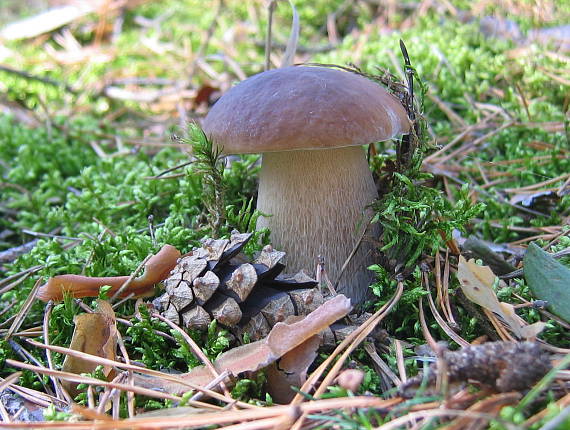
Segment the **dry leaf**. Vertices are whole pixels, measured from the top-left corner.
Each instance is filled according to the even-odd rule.
[[[75,298],[92,297],[96,297],[101,287],[107,285],[111,286],[110,295],[114,294],[129,278],[129,276],[105,277],[89,277],[77,275],[59,275],[49,279],[47,283],[41,286],[38,291],[36,297],[45,302],[50,300],[61,301],[66,292]],[[135,297],[146,296],[154,294],[153,286],[167,278],[181,256],[180,252],[174,247],[170,245],[164,245],[159,252],[150,258],[145,266],[145,271],[143,275],[133,280],[129,286],[122,292],[121,297],[125,297],[133,293]]]
[[[245,372],[254,372],[269,365],[325,329],[339,319],[347,315],[351,308],[350,300],[343,295],[337,295],[320,306],[304,318],[299,321],[292,323],[281,322],[276,324],[267,337],[259,341],[235,348],[222,354],[213,364],[217,372],[221,374],[226,371],[235,376]],[[172,394],[180,394],[188,391],[188,386],[169,382],[161,378],[136,376],[135,383],[140,386],[155,389],[161,389]],[[198,366],[180,377],[192,384],[203,386],[207,385],[214,378],[211,372],[203,366]]]
[[[463,292],[468,299],[490,311],[495,313],[502,317],[505,322],[518,338],[529,339],[533,338],[544,329],[545,323],[539,322],[529,325],[523,320],[517,316],[512,305],[505,303],[499,301],[492,287],[495,281],[496,276],[488,266],[480,266],[476,264],[474,258],[468,261],[462,256],[460,256],[458,267],[457,275]]]
[[[267,370],[267,389],[273,400],[277,403],[287,404],[292,400],[296,393],[291,387],[301,387],[306,380],[308,368],[313,362],[317,355],[318,348],[322,341],[322,335],[318,334],[311,337],[290,351],[285,354],[279,359],[270,365]],[[302,317],[295,316],[288,318],[285,323],[302,320]]]
[[[115,354],[117,342],[117,335],[115,315],[111,305],[106,301],[98,300],[98,307],[94,313],[86,313],[78,315],[74,318],[75,327],[70,347],[70,349],[94,355],[111,360],[115,360]],[[62,371],[78,374],[94,372],[98,364],[91,361],[87,361],[81,358],[67,355],[64,361]],[[77,383],[66,381],[62,381],[62,385],[66,388],[73,397],[78,394]],[[103,373],[107,378],[111,375],[113,370],[111,366],[103,366]]]

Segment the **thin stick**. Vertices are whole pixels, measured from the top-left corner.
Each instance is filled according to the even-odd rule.
[[[19,70],[14,69],[0,64],[0,71],[3,71],[7,73],[14,74],[29,80],[33,80],[57,87],[63,88],[66,91],[72,94],[78,94],[78,92],[65,83],[61,82],[48,78],[33,75],[25,71]]]
[[[117,342],[126,364],[131,364],[130,358],[127,350],[124,344],[122,336],[118,330],[116,331],[117,337]],[[131,418],[135,416],[135,400],[133,391],[127,391],[127,406],[129,417]],[[134,374],[132,370],[127,370],[128,374],[127,383],[132,386],[135,387],[134,378]]]
[[[9,291],[22,283],[28,279],[28,278],[34,273],[30,271],[20,278],[13,282],[7,285],[0,289],[0,295],[4,294],[4,293]]]
[[[3,392],[10,385],[14,383],[22,374],[23,373],[19,371],[9,375],[6,379],[1,379],[0,377],[0,392]]]
[[[144,266],[153,255],[151,254],[150,254],[143,260],[135,270],[129,277],[113,295],[110,299],[109,302],[111,303],[115,301],[117,297],[119,297],[121,293],[127,289],[137,275],[143,268]]]
[[[34,273],[44,268],[46,266],[41,265],[37,265],[29,268],[18,273],[12,275],[2,280],[0,280],[0,286],[3,286],[7,284],[13,280],[18,278],[24,276],[29,273]],[[6,292],[4,290],[0,290],[0,293]]]
[[[431,293],[428,282],[424,280],[424,285],[428,292],[428,302],[433,315],[440,326],[445,332],[448,336],[458,344],[462,346],[466,346],[470,345],[469,343],[452,330],[439,313],[432,298]]]
[[[402,345],[400,340],[396,339],[394,343],[396,352],[396,358],[398,370],[400,377],[402,383],[405,383],[407,380],[407,376],[405,368]]]

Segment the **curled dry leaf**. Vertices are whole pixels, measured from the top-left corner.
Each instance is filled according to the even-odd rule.
[[[86,313],[78,315],[74,318],[75,328],[69,348],[78,351],[108,359],[115,360],[115,354],[117,342],[117,333],[115,315],[111,305],[106,301],[98,300],[98,307],[94,313]],[[81,358],[68,355],[64,361],[62,371],[69,372],[77,374],[93,372],[99,364],[94,362],[85,360]],[[77,383],[66,381],[62,381],[62,385],[66,388],[73,397],[78,394]],[[111,366],[103,366],[103,373],[107,378],[112,374],[113,370]]]
[[[468,299],[490,311],[495,313],[502,317],[505,322],[519,339],[531,339],[536,337],[545,327],[545,323],[539,322],[529,325],[523,320],[517,316],[512,305],[508,303],[500,302],[492,288],[496,277],[488,266],[480,266],[476,264],[474,258],[468,261],[462,256],[460,256],[458,267],[457,275],[463,292]]]
[[[96,297],[101,287],[106,285],[111,286],[110,295],[114,294],[129,278],[129,276],[105,277],[89,277],[69,274],[67,275],[60,275],[50,278],[47,283],[40,287],[37,294],[37,298],[46,302],[50,300],[59,301],[63,299],[64,293],[67,293],[76,298],[91,297]],[[164,245],[159,252],[151,257],[146,264],[144,274],[139,277],[134,279],[129,286],[122,292],[121,297],[124,297],[134,293],[135,298],[154,294],[153,286],[167,278],[181,256],[180,252],[174,247],[170,245]]]
[[[287,353],[280,359],[271,364],[267,370],[267,389],[273,400],[277,403],[287,404],[295,397],[296,393],[291,387],[300,387],[306,382],[308,369],[317,356],[318,349],[323,337],[319,335],[315,335],[310,338]]]
[[[276,324],[267,337],[261,340],[232,349],[222,354],[213,364],[217,372],[221,374],[226,371],[235,376],[245,372],[254,372],[269,365],[300,345],[327,328],[334,322],[347,315],[351,308],[350,300],[343,295],[337,295],[320,306],[304,318],[294,323],[281,322]],[[155,389],[161,389],[169,393],[180,394],[188,391],[188,386],[170,382],[164,379],[138,376],[134,379],[136,384],[143,387]],[[205,387],[213,378],[211,371],[203,366],[198,366],[180,377],[191,383]]]
[[[301,387],[306,380],[308,369],[316,357],[318,348],[322,341],[322,334],[316,334],[305,341],[290,351],[286,353],[267,368],[267,389],[273,400],[277,403],[289,403],[297,393],[290,388],[292,387]],[[302,320],[301,316],[291,316],[284,322],[289,323]]]

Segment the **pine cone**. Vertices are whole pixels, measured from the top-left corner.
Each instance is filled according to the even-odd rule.
[[[290,277],[281,274],[285,267],[281,261],[285,256],[284,252],[275,250],[269,245],[265,247],[253,262],[248,262],[240,252],[252,236],[251,232],[243,234],[233,231],[230,239],[206,239],[200,248],[195,249],[181,258],[169,277],[164,282],[166,292],[152,302],[166,318],[188,329],[205,330],[213,318],[226,327],[238,338],[247,333],[253,341],[266,336],[273,325],[293,315],[307,315],[325,301],[317,286],[317,281],[302,272]]]

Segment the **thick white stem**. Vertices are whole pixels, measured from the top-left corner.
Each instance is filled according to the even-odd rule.
[[[303,269],[313,274],[319,255],[323,257],[329,277],[339,290],[357,302],[362,301],[368,294],[368,286],[373,279],[373,273],[366,269],[373,261],[373,244],[364,239],[339,280],[341,268],[358,242],[370,218],[371,212],[367,208],[377,197],[375,185],[362,146],[334,149],[279,152],[263,154],[257,207],[263,213],[270,214],[272,217],[261,217],[257,228],[270,227],[272,246],[287,252],[287,272],[294,273]]]

